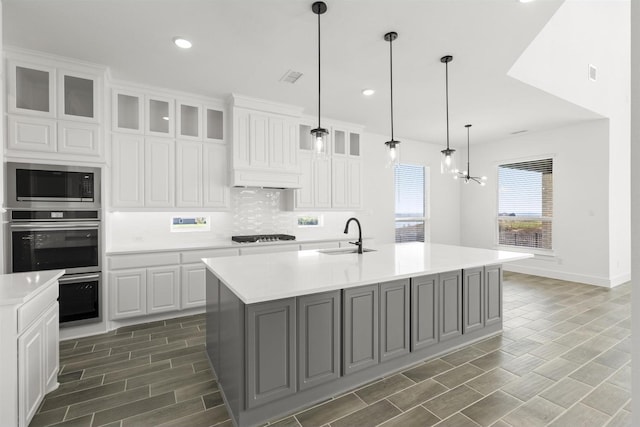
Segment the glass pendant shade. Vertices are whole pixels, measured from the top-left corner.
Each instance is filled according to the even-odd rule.
[[[442,154],[441,159],[441,174],[453,173],[454,174],[458,172],[456,167],[454,154],[455,150],[451,149],[446,149],[441,151]]]
[[[400,146],[400,141],[389,141],[385,142],[385,146],[387,153],[387,162],[386,167],[393,167],[398,166],[400,158],[400,151],[399,153]]]
[[[328,133],[327,129],[321,128],[316,128],[311,130],[311,133],[314,139],[313,142],[313,147],[314,155],[318,157],[322,157],[327,153],[326,144],[327,137]]]

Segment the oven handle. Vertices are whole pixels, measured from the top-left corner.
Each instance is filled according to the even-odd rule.
[[[59,284],[60,283],[70,283],[83,281],[99,279],[100,278],[100,274],[98,273],[96,274],[78,275],[67,277],[62,277],[58,279]]]
[[[18,224],[14,223],[10,224],[10,228],[23,229],[51,230],[60,229],[95,229],[100,227],[100,223],[86,222],[66,222],[64,223],[32,223],[24,224],[22,223]]]

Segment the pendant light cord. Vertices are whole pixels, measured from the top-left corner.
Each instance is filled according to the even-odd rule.
[[[449,109],[448,88],[448,62],[445,62],[445,75],[446,97],[446,120],[447,142],[447,150],[449,150]]]
[[[318,128],[321,128],[321,71],[321,36],[320,21],[320,17],[321,13],[317,13],[318,19]]]
[[[469,141],[470,125],[468,125],[467,128],[467,177],[471,177],[470,170],[470,160],[469,162],[470,156],[470,145]]]
[[[391,96],[390,100],[391,124],[391,140],[393,143],[394,139],[394,123],[393,118],[394,114],[393,103],[393,59],[392,48],[393,38],[391,38],[390,43],[390,82]]]

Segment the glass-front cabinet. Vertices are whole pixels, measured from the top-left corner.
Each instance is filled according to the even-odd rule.
[[[8,83],[9,83],[7,96],[9,113],[25,114],[42,117],[55,118],[55,68],[41,65],[35,65],[27,63],[9,61],[8,66]]]
[[[205,130],[204,131],[204,140],[210,142],[224,142],[224,112],[222,107],[208,106],[204,106],[204,110],[203,110]]]
[[[101,84],[100,80],[94,76],[65,70],[58,70],[58,118],[60,119],[93,122],[99,121],[100,102],[99,92],[99,88]]]
[[[149,135],[174,138],[175,133],[174,128],[175,120],[174,115],[175,103],[173,99],[155,96],[146,96],[146,134]]]
[[[113,108],[112,115],[112,126],[114,131],[120,132],[142,134],[143,130],[142,124],[144,115],[144,99],[143,95],[133,92],[114,90],[112,101]]]
[[[202,107],[197,104],[189,102],[182,102],[178,101],[176,110],[177,122],[177,139],[202,140],[202,114],[201,116]]]

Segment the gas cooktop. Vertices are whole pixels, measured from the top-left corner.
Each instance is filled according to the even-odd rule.
[[[236,236],[232,236],[232,241],[240,243],[268,242],[282,241],[295,240],[295,236],[283,234],[262,234],[260,235],[252,235]]]

